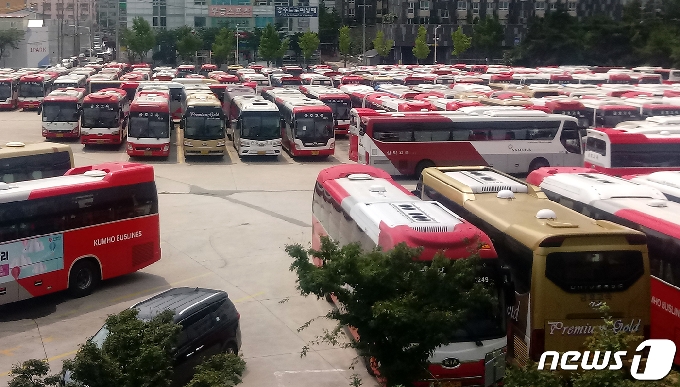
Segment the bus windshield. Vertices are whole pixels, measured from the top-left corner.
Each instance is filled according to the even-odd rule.
[[[38,82],[25,82],[20,84],[19,89],[19,95],[23,97],[44,97],[44,92],[43,85]]]
[[[276,139],[281,137],[280,124],[280,120],[278,112],[273,114],[243,115],[242,114],[241,137],[245,139],[266,140]]]
[[[636,282],[644,273],[644,263],[642,254],[638,251],[577,251],[575,252],[559,252],[549,253],[546,258],[546,277],[567,292],[588,292],[598,289],[609,291],[623,291]]]
[[[222,112],[221,108],[210,108],[206,109],[192,109],[187,111],[186,122],[184,132],[185,137],[189,139],[202,140],[213,140],[222,139],[224,136],[224,129]]]
[[[0,99],[5,100],[12,97],[12,89],[11,84],[7,83],[0,83]]]
[[[619,111],[610,110],[606,111],[599,111],[598,113],[597,120],[598,126],[607,127],[614,127],[618,124],[624,121],[636,120],[640,119],[639,114],[633,111]]]
[[[611,168],[630,167],[663,167],[667,168],[676,167],[680,167],[680,148],[677,143],[667,143],[647,144],[636,143],[632,144],[611,144]],[[605,155],[606,145],[602,140],[593,139],[588,137],[588,149],[599,153]],[[603,144],[598,148],[594,147],[598,142]]]
[[[295,137],[303,141],[312,142],[321,142],[326,143],[328,139],[334,136],[333,124],[330,114],[305,113],[296,115]]]
[[[79,118],[79,113],[77,104],[72,102],[48,102],[42,104],[42,122],[76,122]]]
[[[90,128],[98,127],[109,128],[117,127],[119,124],[119,113],[118,106],[114,104],[88,104],[83,106],[83,115],[82,126]]]
[[[137,138],[169,138],[169,114],[165,113],[143,113],[130,113],[131,118],[128,129],[130,137]]]
[[[327,106],[331,107],[334,113],[336,119],[341,120],[345,120],[349,119],[349,112],[351,108],[350,101],[336,100],[327,100],[329,101],[324,101]]]
[[[488,262],[482,262],[483,266],[477,274],[477,282],[482,284],[489,290],[491,297],[490,304],[479,304],[469,310],[460,329],[453,332],[452,342],[467,342],[480,341],[499,338],[506,335],[506,323],[504,309],[501,301],[503,296],[503,287],[500,274],[499,274],[496,260],[492,263]]]

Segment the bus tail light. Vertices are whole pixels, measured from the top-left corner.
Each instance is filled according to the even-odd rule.
[[[566,238],[562,236],[550,236],[552,237],[545,238],[539,245],[539,247],[560,247]]]
[[[647,239],[645,235],[635,234],[633,235],[627,235],[626,238],[627,242],[631,245],[646,245],[647,243]]]

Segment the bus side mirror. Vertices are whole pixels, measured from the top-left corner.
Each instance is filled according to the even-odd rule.
[[[179,125],[180,129],[184,129],[185,125],[184,124],[184,120],[180,120],[180,121]]]
[[[40,115],[41,115],[42,110],[42,106],[40,105],[39,105],[37,110],[37,114]]]
[[[504,284],[504,294],[506,305],[509,306],[514,305],[516,302],[516,296],[514,283],[511,281],[509,282]]]

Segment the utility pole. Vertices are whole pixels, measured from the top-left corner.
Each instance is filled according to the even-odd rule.
[[[238,65],[239,63],[239,24],[236,24],[236,40],[235,59],[235,64]]]
[[[116,11],[115,32],[115,61],[119,60],[119,55],[120,47],[119,38],[120,16],[120,0],[113,0],[115,1]]]
[[[362,43],[362,48],[363,52],[362,54],[363,60],[363,64],[366,65],[367,64],[366,51],[366,7],[369,7],[373,5],[367,4],[366,5],[366,0],[363,0],[363,4],[358,7],[362,7],[363,15],[362,36],[363,34]]]
[[[435,28],[434,33],[434,64],[438,63],[437,62],[437,39],[438,41],[437,35],[437,31],[440,27],[441,29],[441,25],[437,25]]]
[[[74,0],[74,8],[73,8],[75,24],[74,22],[74,37],[73,56],[78,56],[80,49],[80,43],[78,33],[79,33],[79,29],[78,25],[79,23],[78,6],[78,0]]]

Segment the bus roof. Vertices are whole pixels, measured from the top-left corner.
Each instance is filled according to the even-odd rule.
[[[221,109],[221,103],[217,97],[210,91],[205,93],[197,93],[191,94],[187,96],[187,108],[195,106],[201,106],[216,107]]]
[[[374,167],[359,165],[339,165],[322,170],[317,177],[317,187],[322,187],[341,208],[347,214],[356,222],[358,227],[366,233],[376,244],[388,249],[403,241],[412,247],[424,246],[426,250],[420,259],[432,259],[437,250],[443,250],[448,258],[467,258],[470,254],[469,249],[477,247],[477,243],[483,243],[485,247],[480,252],[481,258],[495,258],[496,254],[487,236],[470,224],[435,201],[422,201],[397,183],[385,172]]]
[[[63,194],[80,192],[114,186],[121,186],[154,181],[153,167],[149,165],[123,162],[111,162],[97,165],[72,168],[63,176],[18,182],[9,184],[0,182],[0,203],[7,203],[25,200],[44,198]]]
[[[548,199],[538,187],[523,182],[508,175],[488,167],[437,167],[424,169],[422,177],[423,184],[436,188],[441,195],[459,205],[467,212],[485,220],[493,228],[532,249],[551,246],[556,239],[550,237],[589,237],[596,238],[609,235],[618,235],[623,236],[641,233],[607,221],[597,221],[589,218]]]
[[[127,95],[124,90],[116,89],[103,89],[103,90],[96,92],[88,94],[84,99],[84,103],[120,103]]]
[[[72,155],[72,150],[70,145],[44,142],[39,143],[25,144],[21,142],[10,142],[0,148],[0,159],[25,156],[35,154],[52,153],[67,152]]]
[[[258,111],[279,112],[278,107],[272,102],[267,100],[260,96],[254,95],[242,95],[234,97],[233,102],[242,112],[251,111]]]
[[[603,139],[608,138],[611,143],[618,144],[659,143],[680,143],[680,133],[673,133],[675,128],[651,127],[643,127],[645,128],[627,129],[592,128],[587,130],[588,137],[593,137]]]
[[[640,175],[624,176],[623,178],[628,179],[638,184],[644,184],[656,188],[665,194],[669,199],[675,201],[680,201],[680,171],[659,171],[661,172],[656,172],[646,175]]]
[[[44,98],[44,102],[55,102],[60,101],[79,102],[84,98],[85,90],[84,88],[59,88],[51,92]]]
[[[143,94],[139,94],[132,102],[130,106],[130,112],[152,112],[167,113],[170,111],[169,102],[169,95],[166,93],[160,93],[146,92]]]

